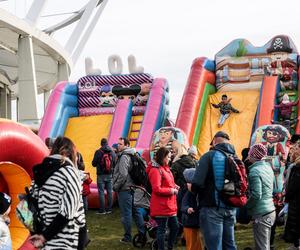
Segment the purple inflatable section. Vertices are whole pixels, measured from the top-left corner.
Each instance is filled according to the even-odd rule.
[[[149,148],[151,143],[153,134],[161,125],[156,123],[160,120],[163,110],[163,101],[165,97],[165,92],[167,87],[167,83],[165,79],[161,78],[155,78],[152,86],[151,91],[149,98],[140,132],[136,146],[136,150],[139,151]]]

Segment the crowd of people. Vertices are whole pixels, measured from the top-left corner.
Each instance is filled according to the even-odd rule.
[[[183,145],[174,150],[163,147],[158,148],[153,159],[149,161],[146,170],[151,188],[150,209],[150,217],[155,220],[157,227],[156,236],[157,250],[173,249],[175,244],[180,240],[188,250],[207,250],[237,249],[234,233],[237,214],[237,209],[227,204],[218,191],[223,189],[227,155],[236,155],[234,146],[230,144],[230,138],[227,133],[220,131],[213,136],[210,150],[201,156],[198,162],[197,151],[195,145],[188,149]],[[46,141],[51,153],[43,162],[33,167],[34,178],[30,190],[32,197],[37,200],[40,220],[39,226],[29,239],[37,249],[84,249],[89,241],[84,213],[88,210],[87,201],[91,180],[89,173],[85,172],[84,161],[71,140],[65,137],[59,137],[54,140]],[[138,229],[139,240],[146,240],[145,215],[134,203],[134,193],[131,187],[135,185],[130,173],[133,167],[132,156],[136,154],[135,149],[130,147],[130,141],[126,138],[119,138],[118,143],[109,148],[107,138],[101,138],[100,148],[96,150],[91,164],[96,168],[100,207],[97,213],[103,215],[112,213],[113,197],[113,191],[117,193],[124,234],[120,242],[126,244],[132,242],[132,221],[133,219]],[[242,153],[248,176],[248,201],[244,209],[251,218],[253,225],[253,236],[255,244],[255,249],[264,250],[275,249],[274,242],[271,237],[277,215],[273,200],[273,189],[274,173],[267,159],[267,148],[261,142],[253,145]],[[291,140],[289,155],[286,165],[285,186],[284,194],[285,200],[285,207],[281,212],[286,214],[283,239],[292,244],[290,249],[299,249],[300,229],[300,135],[294,135]],[[11,199],[6,193],[0,193],[0,249],[11,249],[12,245],[8,225]],[[105,202],[105,189],[107,194],[107,202]]]

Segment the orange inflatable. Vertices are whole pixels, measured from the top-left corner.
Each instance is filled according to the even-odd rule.
[[[5,119],[0,119],[0,183],[1,183],[0,187],[1,191],[6,192],[12,197],[12,211],[10,215],[11,221],[10,229],[13,243],[13,250],[18,249],[27,250],[34,249],[32,245],[25,240],[29,237],[29,233],[17,219],[15,213],[15,208],[18,202],[17,195],[19,193],[23,193],[25,187],[30,185],[32,173],[32,166],[41,162],[45,156],[46,156],[50,153],[42,140],[29,129],[22,125]]]

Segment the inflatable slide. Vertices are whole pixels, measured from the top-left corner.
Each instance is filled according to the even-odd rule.
[[[10,229],[14,250],[19,249],[29,250],[34,248],[29,244],[24,243],[29,236],[29,232],[18,220],[15,214],[15,209],[18,202],[17,194],[24,193],[25,189],[23,188],[30,186],[32,174],[32,166],[41,162],[45,156],[46,156],[50,153],[42,140],[29,129],[21,125],[5,119],[0,119],[0,149],[1,147],[0,156],[0,191],[8,193],[12,198],[12,207],[10,215],[11,222]]]
[[[215,55],[215,61],[204,58],[197,58],[193,62],[176,121],[176,126],[184,131],[189,139],[189,143],[196,145],[200,154],[205,153],[209,148],[213,135],[220,130],[224,130],[230,135],[231,143],[235,145],[236,150],[239,155],[244,147],[248,147],[250,143],[250,138],[255,129],[263,125],[273,124],[279,124],[284,126],[292,133],[300,131],[300,125],[298,121],[299,112],[298,91],[298,52],[292,40],[288,36],[280,35],[273,38],[262,47],[255,47],[248,41],[244,39],[237,39],[233,41]],[[212,106],[221,103],[222,95],[227,95],[229,103],[241,113],[231,113],[222,127],[218,126],[218,121],[220,117],[220,110]],[[285,105],[291,107],[291,112],[287,116],[281,108]]]
[[[100,142],[101,138],[108,138],[109,144],[117,143],[119,137],[128,137],[132,146],[141,151],[150,147],[153,133],[158,129],[163,126],[169,114],[168,107],[168,85],[166,80],[162,78],[157,78],[153,79],[151,75],[143,73],[135,73],[137,74],[107,75],[90,75],[80,78],[77,83],[73,83],[63,82],[59,83],[53,91],[48,102],[38,135],[44,140],[48,137],[54,138],[61,135],[67,136],[73,140],[79,152],[83,155],[86,171],[90,173],[94,183],[92,186],[92,193],[89,197],[89,205],[92,207],[98,207],[97,191],[95,183],[96,181],[96,169],[92,167],[91,163],[95,152],[100,146]]]

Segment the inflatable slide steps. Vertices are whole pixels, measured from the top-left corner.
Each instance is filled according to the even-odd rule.
[[[143,119],[143,115],[133,115],[132,117],[132,121],[130,131],[128,135],[129,140],[131,145],[131,147],[135,147],[139,134],[141,127],[141,126]]]

